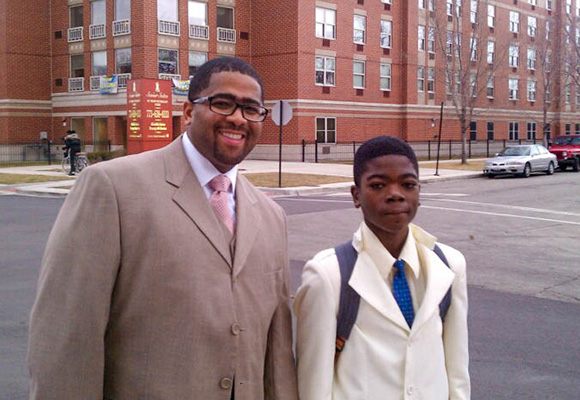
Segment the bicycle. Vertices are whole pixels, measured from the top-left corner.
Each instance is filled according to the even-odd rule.
[[[76,154],[75,159],[75,173],[79,173],[85,168],[89,166],[89,163],[85,153],[80,152]],[[67,154],[62,161],[62,169],[65,174],[69,174],[71,170],[70,161],[70,156]]]

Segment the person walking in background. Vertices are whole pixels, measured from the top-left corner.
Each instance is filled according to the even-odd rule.
[[[302,284],[297,293],[294,308],[297,318],[297,351],[299,392],[301,400],[403,399],[462,400],[471,398],[468,359],[466,263],[462,254],[451,247],[436,243],[436,238],[412,223],[419,206],[419,171],[416,157],[410,146],[397,138],[381,136],[364,143],[354,155],[354,182],[351,192],[355,208],[361,208],[364,220],[353,236],[352,243],[320,252],[306,264],[302,274]],[[354,306],[354,312],[345,313],[355,318],[354,326],[350,324],[350,336],[337,333],[347,319],[342,317],[345,303]],[[346,264],[343,249],[353,253],[350,277],[340,271]],[[343,290],[351,296],[343,301]],[[341,285],[342,275],[347,276]]]
[[[81,143],[80,139],[74,130],[67,131],[68,135],[64,137],[65,146],[63,148],[65,151],[65,157],[68,155],[70,159],[70,170],[69,175],[76,175],[76,157],[79,152],[81,152]]]
[[[267,112],[263,105],[262,78],[249,64],[236,58],[224,57],[208,61],[194,74],[183,112],[188,131],[165,148],[97,164],[85,170],[66,199],[48,241],[40,273],[37,298],[31,314],[28,361],[32,399],[111,399],[298,400],[292,343],[286,221],[284,211],[238,173],[238,165],[257,144]]]

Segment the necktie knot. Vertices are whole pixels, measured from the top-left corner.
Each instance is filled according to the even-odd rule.
[[[227,192],[229,189],[231,185],[231,181],[230,180],[227,176],[223,174],[218,174],[220,175],[215,176],[209,183],[210,188],[215,191],[218,192]]]
[[[399,273],[403,275],[403,276],[405,275],[404,268],[405,262],[402,260],[396,260],[394,264],[395,269],[396,267],[397,273]]]

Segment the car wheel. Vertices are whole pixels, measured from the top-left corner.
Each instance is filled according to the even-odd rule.
[[[522,174],[521,175],[522,177],[527,178],[530,176],[531,172],[531,167],[529,163],[526,163]]]
[[[565,171],[567,168],[567,167],[566,163],[559,163],[559,168],[561,171]]]
[[[580,162],[578,157],[577,156],[574,160],[572,168],[574,172],[578,172],[580,168]]]
[[[554,168],[555,170],[553,162],[550,162],[549,165],[548,169],[546,173],[548,174],[546,175],[550,175],[554,174]]]
[[[486,176],[490,179],[493,179],[495,176],[495,174],[490,173]]]

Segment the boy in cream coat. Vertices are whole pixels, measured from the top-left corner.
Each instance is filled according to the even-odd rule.
[[[359,255],[348,283],[360,296],[360,304],[356,321],[342,352],[335,363],[335,345],[341,278],[335,249],[323,250],[305,265],[302,275],[302,283],[293,306],[298,319],[297,347],[299,392],[301,400],[389,400],[412,399],[437,400],[461,400],[470,398],[470,381],[468,367],[467,296],[465,259],[460,252],[448,246],[439,244],[449,263],[449,268],[433,251],[437,239],[411,223],[419,206],[420,189],[416,156],[407,143],[393,137],[381,136],[370,140],[361,146],[355,155],[354,168],[354,182],[351,191],[355,207],[362,209],[364,219],[351,242]],[[451,303],[443,324],[438,306],[451,286]],[[409,300],[407,306],[398,304],[402,296]],[[401,285],[406,289],[401,297]]]

